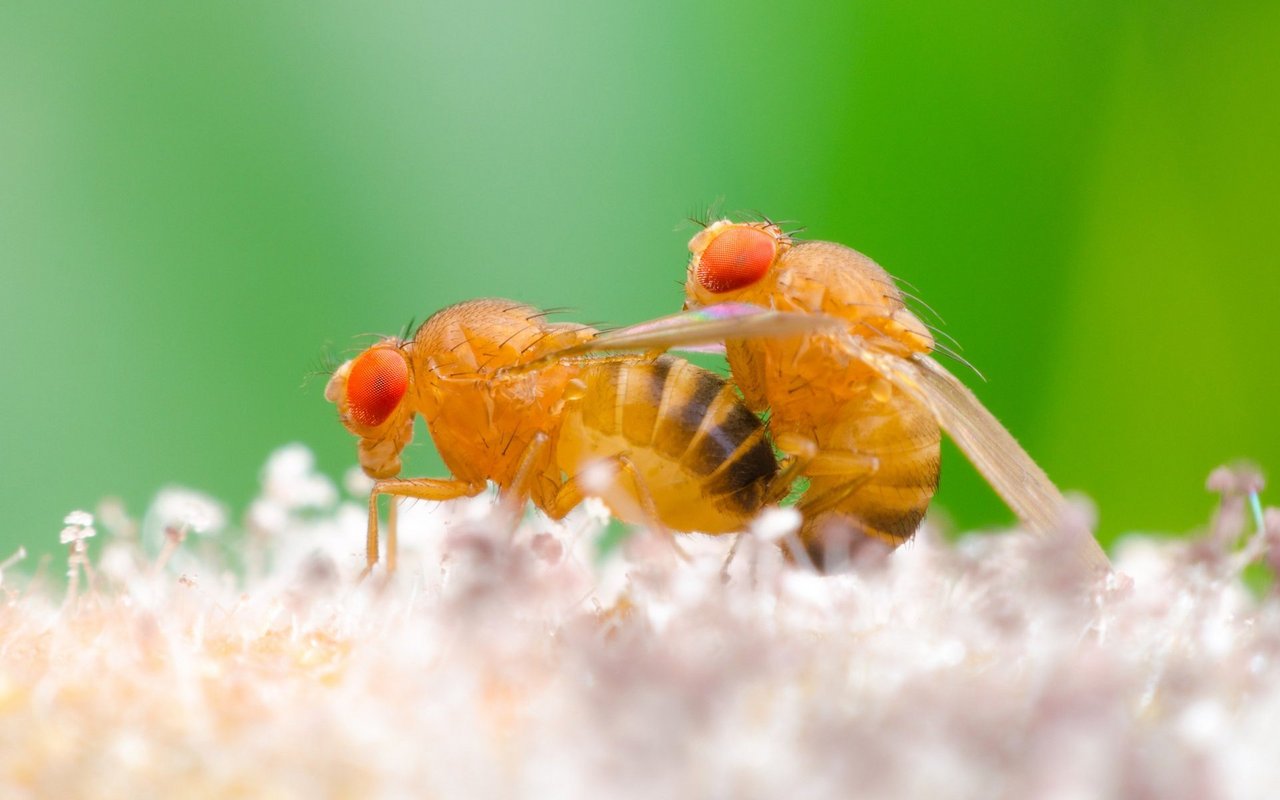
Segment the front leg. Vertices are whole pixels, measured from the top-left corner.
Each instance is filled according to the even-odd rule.
[[[679,544],[673,533],[663,522],[651,489],[638,468],[625,452],[609,457],[600,459],[586,469],[597,471],[594,476],[582,473],[572,476],[563,483],[547,513],[553,519],[560,520],[588,496],[602,497],[608,488],[620,486],[620,477],[627,476],[633,487],[632,499],[638,503],[638,510],[648,528],[669,543],[677,557],[684,561],[689,561],[690,557]],[[602,481],[609,486],[599,485]]]
[[[366,551],[367,565],[359,576],[361,580],[371,572],[379,557],[377,499],[382,493],[392,497],[392,505],[388,519],[388,573],[394,572],[396,561],[396,528],[395,498],[402,497],[439,501],[449,500],[475,495],[484,489],[484,484],[475,484],[453,479],[437,479],[427,478],[405,479],[394,478],[377,481],[370,493]]]

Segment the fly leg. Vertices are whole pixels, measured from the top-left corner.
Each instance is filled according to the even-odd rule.
[[[797,433],[785,433],[774,439],[778,448],[789,455],[771,488],[773,494],[785,496],[792,480],[799,475],[814,478],[839,479],[818,490],[809,489],[796,505],[804,520],[800,537],[789,535],[786,542],[797,559],[810,561],[811,527],[819,516],[838,507],[847,499],[868,483],[879,469],[879,460],[875,457],[844,450],[822,450],[816,441]]]
[[[387,575],[393,574],[396,569],[398,557],[398,519],[399,497],[390,495],[388,505],[387,530]]]
[[[387,572],[394,573],[397,561],[397,513],[398,499],[403,497],[435,501],[442,501],[477,495],[486,486],[453,479],[418,478],[414,479],[389,479],[376,482],[370,495],[369,518],[366,547],[367,564],[360,576],[361,580],[371,572],[379,558],[378,535],[377,498],[380,494],[390,495],[391,501],[388,516],[387,549]],[[501,503],[518,511],[520,501],[528,495],[528,486],[538,457],[549,440],[545,433],[536,434],[523,453],[513,479],[503,490]]]
[[[734,536],[728,552],[722,564],[720,572],[720,579],[722,583],[726,584],[730,581],[729,569],[735,557],[744,533],[737,533]]]
[[[806,473],[808,466],[819,454],[819,446],[813,439],[797,434],[785,434],[775,438],[774,445],[788,455],[780,470],[770,481],[765,492],[764,504],[775,504],[781,502],[790,494],[792,485],[798,477]],[[729,580],[729,570],[739,548],[743,533],[737,533],[721,566],[721,581],[726,584]]]
[[[389,479],[377,481],[370,493],[366,549],[366,566],[359,576],[361,580],[371,572],[379,557],[377,499],[382,493],[391,496],[392,502],[388,518],[388,573],[393,572],[396,564],[396,499],[402,497],[440,501],[478,494],[485,486],[457,480],[446,479],[418,478],[414,479]]]
[[[633,461],[624,453],[600,460],[587,469],[569,478],[558,491],[549,514],[555,519],[561,519],[588,496],[600,496],[607,487],[600,484],[606,481],[616,485],[619,475],[625,474],[631,481],[641,514],[649,527],[668,541],[679,558],[688,562],[689,557],[678,544],[673,533],[662,523],[651,491]],[[598,475],[613,473],[603,480]]]
[[[814,516],[830,510],[838,505],[864,485],[875,475],[879,468],[879,459],[850,452],[821,452],[811,461],[806,474],[812,476],[824,475],[843,476],[845,480],[815,495],[806,494],[796,506],[807,517]]]
[[[504,487],[501,496],[501,502],[515,512],[519,512],[524,500],[530,496],[531,492],[530,484],[538,458],[543,452],[549,441],[548,435],[542,432],[537,432],[527,446],[522,454],[515,473],[508,486]]]
[[[846,451],[821,455],[812,462],[816,468],[829,470],[826,474],[839,480],[815,492],[811,488],[796,506],[803,518],[799,540],[809,562],[824,572],[838,571],[849,561],[851,544],[845,539],[832,539],[838,533],[822,530],[818,521],[822,515],[837,509],[869,482],[879,471],[879,459]]]
[[[766,503],[775,503],[785,499],[790,492],[792,483],[806,472],[809,465],[820,453],[818,443],[809,438],[794,434],[785,434],[775,439],[775,445],[787,455],[780,470],[770,482],[766,494]]]
[[[770,485],[770,492],[784,497],[791,481],[802,474],[808,477],[837,476],[847,479],[815,495],[807,492],[796,507],[807,515],[822,513],[837,505],[863,485],[879,470],[879,459],[847,450],[823,450],[815,440],[796,433],[785,433],[775,438],[775,445],[789,456],[784,466]]]

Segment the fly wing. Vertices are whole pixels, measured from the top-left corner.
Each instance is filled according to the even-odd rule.
[[[1004,427],[967,387],[936,361],[928,356],[918,355],[909,360],[857,346],[856,350],[862,360],[897,386],[930,408],[940,424],[1019,518],[1036,533],[1047,534],[1059,529],[1065,501],[1060,491]],[[1081,553],[1083,560],[1090,568],[1100,571],[1109,570],[1109,561],[1095,539],[1090,536]]]
[[[723,303],[711,306],[689,310],[639,324],[602,333],[586,345],[591,351],[615,350],[693,348],[721,343],[726,339],[744,339],[810,333],[844,324],[840,320],[823,314],[778,311],[744,303]]]
[[[521,369],[537,367],[550,361],[593,353],[628,351],[662,351],[673,349],[718,351],[717,347],[726,339],[745,339],[805,334],[839,327],[846,324],[837,318],[822,314],[778,311],[744,303],[724,303],[691,310],[634,325],[603,332],[589,340],[554,352]]]

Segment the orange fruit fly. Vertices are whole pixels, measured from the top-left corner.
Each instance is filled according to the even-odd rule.
[[[913,536],[938,486],[940,435],[944,429],[1030,530],[1044,534],[1057,529],[1064,501],[1057,488],[972,392],[929,355],[936,347],[930,331],[909,309],[890,275],[870,258],[842,244],[795,240],[770,221],[736,222],[724,219],[707,224],[689,243],[685,312],[638,328],[646,334],[643,347],[660,348],[706,343],[726,327],[709,312],[722,307],[753,307],[785,317],[804,316],[828,321],[826,326],[768,336],[738,336],[731,329],[723,338],[732,376],[750,410],[769,413],[769,429],[788,471],[808,479],[808,487],[796,505],[803,515],[801,539],[818,565],[841,557],[826,550],[831,539],[847,543],[849,531],[897,546]],[[1093,538],[1087,536],[1079,555],[1090,569],[1107,570],[1107,558]],[[630,332],[624,329],[609,335],[624,342]]]
[[[492,481],[506,499],[522,505],[526,499],[556,520],[594,492],[582,475],[595,464],[615,478],[600,494],[618,517],[664,529],[713,533],[740,531],[762,505],[783,498],[795,473],[781,473],[762,424],[721,377],[674,357],[627,354],[602,357],[585,353],[598,349],[633,349],[662,334],[639,326],[618,337],[576,324],[548,322],[539,310],[507,300],[480,299],[447,307],[426,320],[411,339],[386,338],[336,369],[326,388],[325,398],[337,405],[342,423],[357,437],[360,466],[376,482],[370,495],[365,575],[379,559],[377,501],[379,494],[439,501],[478,494]],[[708,335],[772,335],[815,326],[812,320],[742,306]],[[402,450],[412,439],[415,416],[422,415],[451,478],[400,478]],[[394,501],[388,527],[388,571],[395,567]]]

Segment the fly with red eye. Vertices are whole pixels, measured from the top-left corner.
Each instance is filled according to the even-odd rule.
[[[647,524],[655,530],[727,533],[742,530],[762,507],[788,494],[792,474],[781,472],[763,425],[732,387],[716,375],[673,357],[626,353],[594,358],[580,346],[635,348],[647,340],[664,343],[661,327],[635,326],[623,341],[579,324],[546,322],[544,311],[494,297],[461,303],[434,313],[408,341],[386,338],[338,368],[326,386],[325,398],[337,405],[343,425],[360,439],[357,448],[361,470],[375,481],[369,495],[365,575],[379,559],[378,496],[438,501],[474,496],[492,482],[517,510],[527,499],[558,521],[587,496],[599,496],[623,519]],[[816,314],[795,315],[741,303],[706,312],[713,330],[699,329],[701,340],[814,331]],[[446,478],[401,478],[401,454],[412,439],[417,416],[421,416],[451,474]],[[394,571],[396,546],[396,503],[392,503],[387,526],[387,570]]]
[[[732,226],[721,232],[713,239],[702,253],[696,268],[697,281],[708,291],[719,294],[743,288],[756,282],[762,278],[776,258],[778,250],[778,238],[767,229],[751,226]]]
[[[399,349],[394,347],[374,347],[364,352],[353,361],[347,380],[347,398],[349,415],[357,422],[368,427],[376,427],[386,421],[399,405],[407,390],[409,378],[409,368],[406,359]]]

